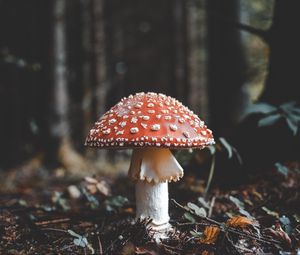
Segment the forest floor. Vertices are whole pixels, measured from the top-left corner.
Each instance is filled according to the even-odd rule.
[[[0,189],[0,254],[152,254],[300,254],[300,176],[298,163],[290,163],[286,165],[290,170],[285,177],[274,169],[252,176],[251,181],[228,189],[220,189],[217,184],[213,185],[206,199],[203,198],[204,182],[190,175],[184,177],[180,182],[170,184],[170,216],[173,229],[168,238],[157,243],[153,240],[151,231],[147,227],[148,221],[135,222],[134,184],[125,177],[88,176],[84,178],[72,177],[63,169],[47,170],[34,161],[19,169],[3,172],[0,177],[2,181]]]

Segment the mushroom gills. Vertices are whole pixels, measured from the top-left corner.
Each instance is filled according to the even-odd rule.
[[[140,149],[134,149],[129,170],[129,177],[135,180],[145,180],[150,183],[152,182],[157,183],[169,181],[176,181],[180,179],[183,175],[183,170],[178,162],[169,149],[165,148],[142,148]]]

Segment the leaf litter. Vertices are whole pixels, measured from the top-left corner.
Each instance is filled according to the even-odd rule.
[[[300,201],[299,197],[300,189],[300,180],[299,173],[294,169],[299,169],[299,163],[288,163],[283,166],[289,169],[289,173],[286,177],[274,169],[254,177],[252,183],[242,184],[230,190],[222,190],[217,187],[212,187],[207,197],[203,198],[205,187],[197,189],[190,189],[196,185],[201,185],[195,176],[189,176],[189,185],[183,181],[170,186],[170,198],[177,198],[170,201],[170,213],[173,229],[168,238],[163,240],[159,244],[155,242],[149,229],[149,220],[135,221],[134,190],[134,185],[125,178],[111,178],[100,176],[88,176],[82,180],[67,178],[44,172],[39,174],[32,172],[36,176],[33,181],[28,175],[23,181],[20,173],[18,183],[12,191],[0,186],[1,193],[0,198],[1,209],[0,220],[0,254],[186,254],[297,254],[300,250]],[[17,176],[10,172],[0,178],[8,179]]]

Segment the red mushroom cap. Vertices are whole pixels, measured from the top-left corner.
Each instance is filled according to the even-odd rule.
[[[165,95],[150,92],[148,93],[138,93],[122,99],[119,103],[114,106],[108,111],[97,121],[87,137],[85,145],[93,147],[108,148],[122,148],[145,147],[189,148],[201,148],[214,143],[213,135],[211,130],[207,128],[203,121],[189,109],[176,99]]]

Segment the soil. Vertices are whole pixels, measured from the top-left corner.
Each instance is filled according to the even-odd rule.
[[[232,188],[222,189],[215,183],[206,198],[204,198],[205,182],[192,175],[186,176],[177,183],[170,183],[170,213],[172,228],[167,239],[156,242],[149,226],[149,220],[135,221],[134,184],[126,176],[110,177],[101,175],[79,178],[70,174],[64,169],[47,169],[38,164],[7,171],[1,174],[2,185],[0,189],[0,254],[192,254],[300,254],[300,184],[299,163],[291,162],[285,165],[290,171],[285,175],[273,169],[251,176],[251,182],[243,183]]]

